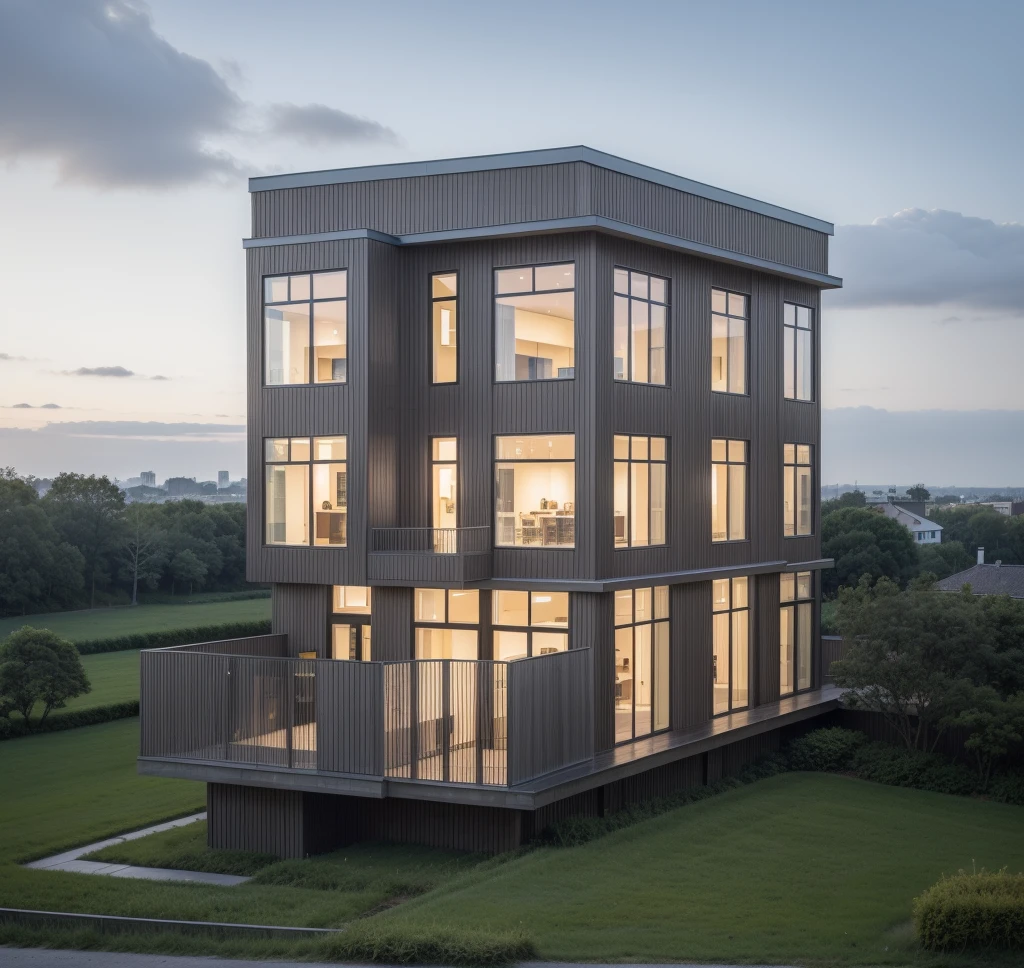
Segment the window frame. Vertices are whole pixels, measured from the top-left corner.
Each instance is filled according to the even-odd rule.
[[[348,527],[351,503],[348,489],[349,455],[349,435],[345,433],[334,434],[273,436],[262,438],[262,469],[261,486],[263,490],[262,502],[262,547],[270,549],[287,548],[323,548],[339,550],[348,548]],[[268,543],[267,538],[267,468],[278,466],[304,466],[308,468],[306,498],[309,536],[307,542],[299,544],[287,543]],[[344,464],[346,476],[346,542],[339,544],[316,544],[313,467],[317,464]],[[339,439],[345,439],[345,460],[315,458],[315,441],[319,439]],[[277,460],[271,461],[267,459],[267,441],[288,440],[288,460]],[[292,441],[305,440],[309,442],[310,458],[305,461],[291,459]]]
[[[729,390],[715,390],[712,386],[711,393],[741,397],[751,397],[750,339],[752,310],[752,294],[737,290],[724,288],[718,285],[711,285],[709,293],[709,299],[710,303],[708,315],[710,327],[710,343],[712,351],[711,359],[713,360],[713,317],[717,315],[724,315],[726,319],[744,319],[744,391],[740,392]],[[742,317],[731,316],[728,311],[728,295],[742,296],[746,302],[746,315]],[[713,294],[716,290],[726,294],[726,314],[716,313],[713,307]],[[726,380],[727,386],[729,381],[727,371]],[[725,360],[728,364],[728,355]]]
[[[461,284],[460,271],[456,269],[428,272],[427,283],[428,307],[428,386],[458,386],[461,379],[461,313],[460,300]],[[435,302],[454,302],[456,317],[455,380],[439,382],[434,379],[434,358],[433,313]],[[433,281],[436,276],[455,276],[455,297],[434,297],[433,292]]]
[[[535,658],[533,650],[533,635],[535,631],[544,634],[566,634],[566,651],[573,650],[572,629],[572,592],[557,592],[541,589],[492,589],[490,607],[490,637],[491,653],[495,661],[507,662],[520,661],[516,659],[497,660],[494,633],[503,631],[527,634],[527,655],[521,658]],[[532,621],[533,596],[545,594],[567,594],[567,621],[565,625],[534,625]],[[495,610],[497,606],[499,592],[516,592],[527,595],[527,623],[523,625],[511,625],[495,622]]]
[[[816,322],[817,312],[815,308],[801,303],[784,300],[783,307],[783,335],[782,346],[783,364],[782,371],[783,397],[786,401],[798,403],[813,404],[817,399],[816,359],[817,331]],[[810,351],[810,397],[805,399],[796,394],[799,383],[799,374],[797,365],[799,358],[797,335],[800,331],[809,332],[811,344]],[[792,360],[794,379],[794,396],[789,396],[787,392],[785,373],[787,348],[786,346],[787,330],[793,330]],[[796,310],[805,309],[809,312],[810,327],[800,327],[797,322],[798,315],[794,310],[794,322],[792,326],[787,322],[787,309],[790,305]]]
[[[782,484],[783,506],[783,538],[787,539],[813,537],[815,533],[815,466],[814,457],[815,449],[813,444],[787,442],[783,443],[783,477]],[[809,524],[810,531],[800,533],[797,529],[799,520],[799,503],[797,491],[798,469],[805,467],[809,469],[810,479],[809,495],[810,499]],[[793,510],[793,534],[786,534],[787,525],[785,502],[787,480],[792,477]],[[799,461],[799,450],[802,446],[808,448],[808,460],[805,464]],[[793,448],[793,462],[787,461],[787,448]]]
[[[731,502],[729,493],[730,487],[728,471],[726,475],[726,538],[715,539],[712,521],[711,541],[713,545],[737,544],[750,541],[751,522],[750,505],[750,456],[751,442],[740,438],[722,437],[711,437],[711,460],[712,470],[715,465],[724,467],[737,466],[745,466],[744,499],[744,538],[729,538],[731,519]],[[744,445],[745,459],[742,463],[729,460],[729,442],[738,442]],[[715,440],[724,442],[726,446],[726,461],[715,461],[713,454]],[[709,474],[709,483],[713,483],[713,474]],[[713,499],[709,504],[709,511],[713,504]],[[714,495],[712,486],[712,500]]]
[[[433,502],[433,479],[435,465],[455,465],[456,511],[456,531],[461,525],[461,485],[460,474],[461,464],[459,459],[461,449],[459,436],[452,434],[433,434],[428,437],[428,475],[426,501],[426,520],[430,522],[429,527],[433,530],[441,530],[434,527],[433,522],[434,507]],[[437,440],[454,440],[456,448],[456,461],[439,460],[434,458],[435,444]]]
[[[815,664],[814,634],[816,625],[815,616],[817,604],[817,573],[812,570],[798,572],[780,572],[780,683],[779,698],[785,698],[814,690],[815,674]],[[781,630],[782,612],[792,609],[793,649],[793,690],[782,693],[781,660]],[[809,644],[810,654],[807,658],[808,678],[808,685],[802,688],[798,687],[800,624],[801,605],[810,605],[809,613],[810,633]],[[793,575],[794,597],[790,599],[783,599],[782,594],[782,577],[787,574]],[[809,587],[809,595],[801,598],[798,593],[800,575],[807,575]]]
[[[413,659],[417,659],[417,630],[422,628],[427,629],[473,630],[476,634],[476,644],[477,660],[480,660],[484,645],[483,640],[485,625],[482,619],[485,598],[478,589],[438,588],[430,588],[420,585],[413,588],[414,602],[412,628],[411,654]],[[444,592],[444,621],[429,621],[416,618],[416,594],[420,589]],[[477,592],[477,622],[452,622],[450,618],[452,592]],[[464,660],[445,660],[449,661],[466,661]]]
[[[623,265],[615,264],[612,268],[612,313],[613,324],[612,339],[613,381],[618,384],[630,384],[667,389],[671,389],[671,278],[656,273],[633,269]],[[663,306],[665,310],[665,342],[664,349],[665,383],[655,383],[649,380],[643,381],[633,380],[630,375],[632,371],[633,347],[632,301],[642,302],[650,306]],[[624,364],[624,371],[627,375],[620,379],[614,375],[614,311],[616,297],[625,297],[628,316],[627,321],[627,354]],[[650,279],[655,278],[664,282],[666,298],[664,304],[649,297],[645,298],[632,296],[632,274],[646,276],[648,280],[648,295],[650,291]],[[618,293],[615,288],[615,271],[623,271],[627,273],[627,293]],[[651,372],[651,347],[648,339],[648,356],[647,373]]]
[[[614,433],[613,438],[613,489],[613,526],[612,530],[613,548],[616,552],[648,548],[662,548],[669,546],[669,493],[670,437],[659,435]],[[650,541],[641,545],[631,543],[632,529],[632,473],[631,468],[634,463],[651,465],[655,464],[664,465],[665,472],[664,540],[657,543]],[[623,545],[616,544],[614,530],[614,481],[615,465],[621,463],[627,465],[627,506],[626,521],[627,543]],[[632,439],[636,438],[646,438],[648,456],[646,460],[632,458]],[[628,441],[629,458],[624,459],[615,457],[615,437],[625,437]],[[654,459],[650,458],[651,442],[655,437],[665,442],[665,455],[663,459]],[[653,510],[651,506],[651,490],[652,484],[650,472],[648,470],[648,518],[647,525],[648,535],[652,530],[651,524]]]
[[[268,273],[260,276],[261,316],[260,329],[261,351],[261,388],[273,390],[285,387],[336,387],[349,385],[349,348],[350,344],[349,295],[349,266],[323,269]],[[306,275],[310,277],[310,298],[304,302],[309,309],[308,345],[309,349],[308,380],[303,383],[268,384],[266,311],[268,307],[272,308],[289,305],[300,305],[299,301],[288,300],[268,303],[266,299],[266,280],[284,277],[289,279],[289,295],[290,291],[290,276]],[[314,340],[314,316],[313,307],[315,303],[334,302],[345,302],[345,319],[346,375],[344,380],[317,382],[313,381],[316,346]],[[338,272],[345,272],[345,296],[318,300],[314,298],[314,276]]]
[[[641,626],[650,625],[651,632],[651,731],[638,736],[636,730],[636,690],[630,703],[632,728],[630,737],[620,740],[615,738],[614,718],[615,708],[614,679],[613,684],[613,746],[622,745],[672,730],[672,698],[671,679],[672,657],[671,634],[671,586],[667,585],[640,586],[651,591],[651,618],[638,621],[636,617],[636,588],[622,589],[613,592],[613,663],[616,649],[614,640],[619,629],[631,628],[631,640],[633,671],[635,676],[636,664],[636,629]],[[667,674],[669,678],[667,725],[659,729],[654,729],[655,715],[654,703],[657,668],[656,628],[660,624],[668,629],[668,667]],[[619,623],[616,618],[614,597],[624,591],[629,591],[631,598],[631,621]],[[657,588],[665,588],[666,614],[662,617],[657,616]]]
[[[491,338],[492,345],[491,376],[492,384],[498,386],[525,384],[554,383],[563,383],[575,380],[577,348],[579,342],[578,321],[578,302],[577,295],[578,265],[576,259],[562,260],[549,261],[507,266],[493,266],[491,270]],[[499,295],[510,296],[545,295],[560,292],[573,292],[573,376],[569,378],[554,377],[541,380],[497,380],[496,306]],[[573,267],[573,288],[569,289],[530,290],[512,293],[499,293],[497,289],[497,273],[529,268],[533,286],[536,280],[536,269],[569,264]]]
[[[710,680],[712,692],[712,719],[752,708],[751,697],[752,657],[754,632],[751,625],[751,616],[755,613],[752,604],[753,586],[752,575],[738,575],[723,579],[729,583],[729,604],[727,608],[717,608],[714,598],[714,579],[712,583],[712,665],[714,661],[714,616],[726,613],[729,617],[728,626],[729,631],[728,654],[729,669],[728,690],[728,708],[720,712],[714,712],[714,688],[715,678],[713,664]],[[741,611],[747,613],[747,701],[745,705],[733,706],[734,676],[733,660],[734,656],[734,624],[732,616]],[[747,583],[746,604],[738,607],[734,606],[735,595],[733,583],[736,579],[744,579]]]

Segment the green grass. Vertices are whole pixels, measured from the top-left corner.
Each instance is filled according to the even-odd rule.
[[[835,775],[789,773],[734,790],[609,835],[577,849],[540,849],[480,875],[472,875],[381,916],[411,927],[440,922],[486,930],[526,927],[541,958],[558,961],[715,961],[844,965],[971,964],[971,959],[939,958],[920,952],[910,925],[913,899],[946,872],[972,866],[1024,870],[1024,811],[1018,807],[872,784]]]
[[[162,604],[39,614],[13,618],[0,619],[0,640],[24,625],[49,629],[74,642],[133,634],[236,622],[269,619],[271,614],[270,600],[266,598],[193,604]]]
[[[69,701],[62,709],[51,711],[51,716],[57,716],[66,711],[81,710],[139,699],[139,650],[126,651],[82,656],[82,662],[92,687],[90,691]],[[37,721],[42,712],[42,705],[37,703],[32,721]],[[12,713],[12,718],[21,720],[21,713]]]

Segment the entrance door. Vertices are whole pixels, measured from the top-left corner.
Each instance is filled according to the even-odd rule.
[[[432,492],[431,496],[432,518],[432,527],[434,531],[434,553],[457,553],[457,442],[456,438],[432,438]]]
[[[371,626],[369,622],[347,621],[332,625],[332,658],[337,659],[357,661],[371,661]]]

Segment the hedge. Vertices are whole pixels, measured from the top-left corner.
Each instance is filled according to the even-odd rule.
[[[138,649],[158,648],[212,641],[269,634],[271,630],[270,619],[264,619],[157,631],[83,641],[75,643],[80,655],[86,655]]]
[[[1024,874],[1011,874],[1005,870],[997,873],[983,871],[970,873],[961,870],[957,875],[943,878],[914,901],[914,922],[919,939],[924,947],[936,951],[956,952],[978,948],[1024,950]]]
[[[116,703],[79,710],[64,712],[58,711],[51,714],[41,723],[35,722],[30,729],[22,719],[16,720],[0,716],[0,741],[98,724],[139,715],[139,700],[132,701]]]

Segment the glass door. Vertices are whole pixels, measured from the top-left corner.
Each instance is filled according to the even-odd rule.
[[[433,540],[433,550],[437,553],[457,553],[457,438],[432,438],[432,490],[431,497]]]
[[[368,620],[364,622],[348,620],[332,625],[331,658],[336,659],[358,661],[371,661],[372,657],[371,644],[371,626]]]

